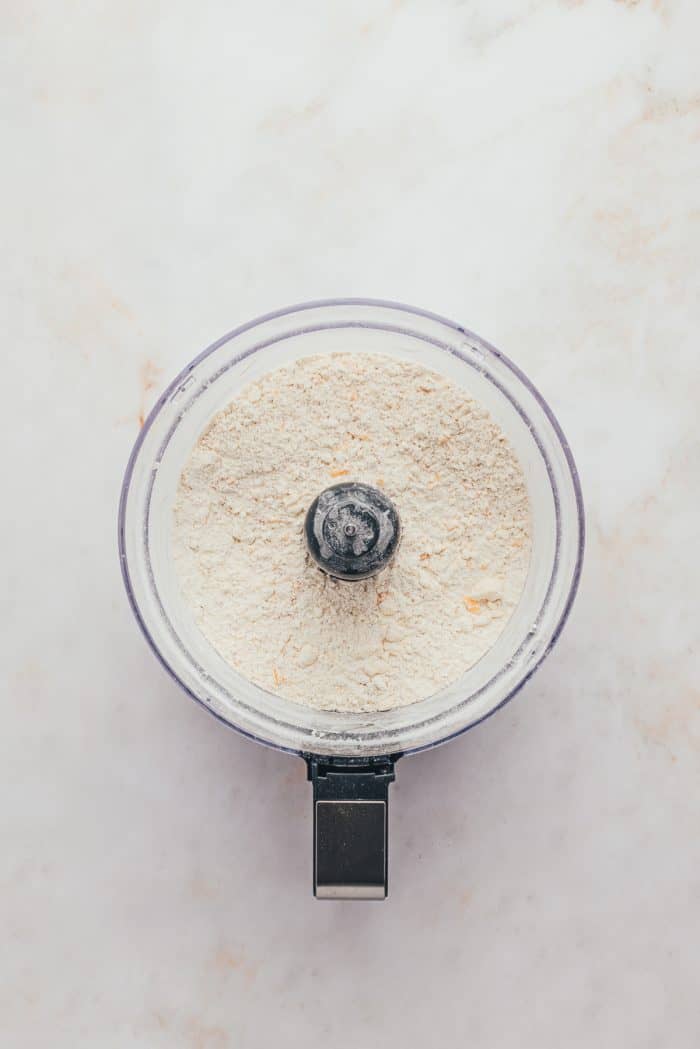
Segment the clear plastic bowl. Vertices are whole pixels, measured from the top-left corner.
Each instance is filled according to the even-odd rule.
[[[122,571],[132,608],[152,649],[179,684],[222,721],[263,743],[294,753],[361,757],[404,754],[434,746],[475,725],[508,701],[536,670],[557,639],[571,607],[580,575],[584,542],[584,514],[578,477],[569,447],[550,409],[528,379],[500,352],[466,329],[431,313],[397,304],[372,300],[346,299],[303,304],[264,316],[229,333],[198,356],[168,387],[150,414],[133,449],[124,478],[119,513],[119,546]],[[488,409],[515,449],[525,473],[532,508],[532,549],[529,570],[521,600],[495,645],[458,680],[427,699],[392,710],[370,713],[317,711],[270,693],[241,676],[218,655],[196,626],[181,594],[169,555],[172,507],[180,473],[203,427],[246,384],[273,369],[302,356],[342,351],[381,353],[418,362],[450,378]]]

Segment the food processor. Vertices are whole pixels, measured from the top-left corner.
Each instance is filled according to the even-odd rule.
[[[578,476],[568,444],[552,412],[527,378],[499,351],[463,327],[427,311],[380,300],[344,299],[306,303],[271,313],[231,331],[199,355],[168,386],[146,420],[129,459],[121,494],[118,526],[120,563],[131,607],[153,652],[182,688],[221,721],[254,740],[305,759],[313,791],[313,889],[318,898],[382,899],[387,895],[388,847],[388,791],[398,759],[450,740],[502,707],[529,679],[557,640],[571,607],[580,575],[584,543],[584,515]],[[431,368],[459,386],[486,409],[508,439],[522,466],[530,499],[532,544],[528,573],[520,601],[492,648],[457,680],[424,700],[391,709],[366,713],[314,709],[269,692],[242,676],[219,655],[198,629],[182,595],[170,555],[172,512],[181,472],[202,430],[247,384],[301,357],[339,352],[383,354]],[[374,506],[395,528],[379,552],[392,556],[399,541],[400,498],[395,507],[372,503],[382,494],[353,492],[354,511],[365,516],[348,518],[346,509],[331,506],[332,521],[342,522],[348,552],[366,558],[357,577],[381,568],[356,541],[355,530]],[[337,568],[316,527],[319,509],[325,514],[338,493],[320,493],[306,520],[306,540],[315,565],[357,586],[351,560]]]

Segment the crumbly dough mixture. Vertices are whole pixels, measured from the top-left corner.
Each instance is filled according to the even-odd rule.
[[[182,473],[174,510],[172,552],[182,590],[200,630],[223,658],[247,678],[271,692],[312,707],[333,710],[374,711],[405,705],[429,696],[459,677],[492,647],[520,599],[528,568],[530,545],[529,501],[521,465],[498,425],[461,387],[420,365],[382,355],[343,353],[305,357],[254,382],[213,418],[200,437]],[[398,508],[404,534],[393,564],[365,582],[337,582],[319,571],[306,552],[303,530],[305,512],[319,491],[341,480],[363,481],[384,491]]]

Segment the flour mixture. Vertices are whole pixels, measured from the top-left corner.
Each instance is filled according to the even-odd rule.
[[[525,583],[530,551],[530,520],[527,490],[521,466],[498,425],[459,386],[420,365],[379,355],[344,353],[304,358],[251,384],[210,422],[198,441],[181,476],[174,512],[172,551],[183,594],[202,633],[226,661],[259,686],[294,701],[326,710],[373,711],[406,705],[429,696],[461,676],[493,646],[517,604]],[[340,582],[322,573],[307,554],[302,527],[307,509],[320,491],[344,479],[373,485],[385,493],[399,509],[403,534],[394,562],[378,575],[361,582]]]

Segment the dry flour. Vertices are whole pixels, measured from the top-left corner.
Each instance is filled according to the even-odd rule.
[[[183,593],[203,634],[226,660],[252,682],[289,699],[322,709],[371,711],[400,706],[425,698],[459,677],[494,644],[519,600],[527,573],[530,545],[529,504],[522,469],[506,438],[487,413],[458,386],[419,365],[378,355],[344,353],[304,358],[253,383],[211,421],[194,448],[182,474],[174,511],[173,554]],[[327,577],[311,561],[306,552],[302,525],[306,510],[318,492],[344,478],[380,487],[398,507],[403,527],[402,542],[393,564],[369,581],[344,583]]]

